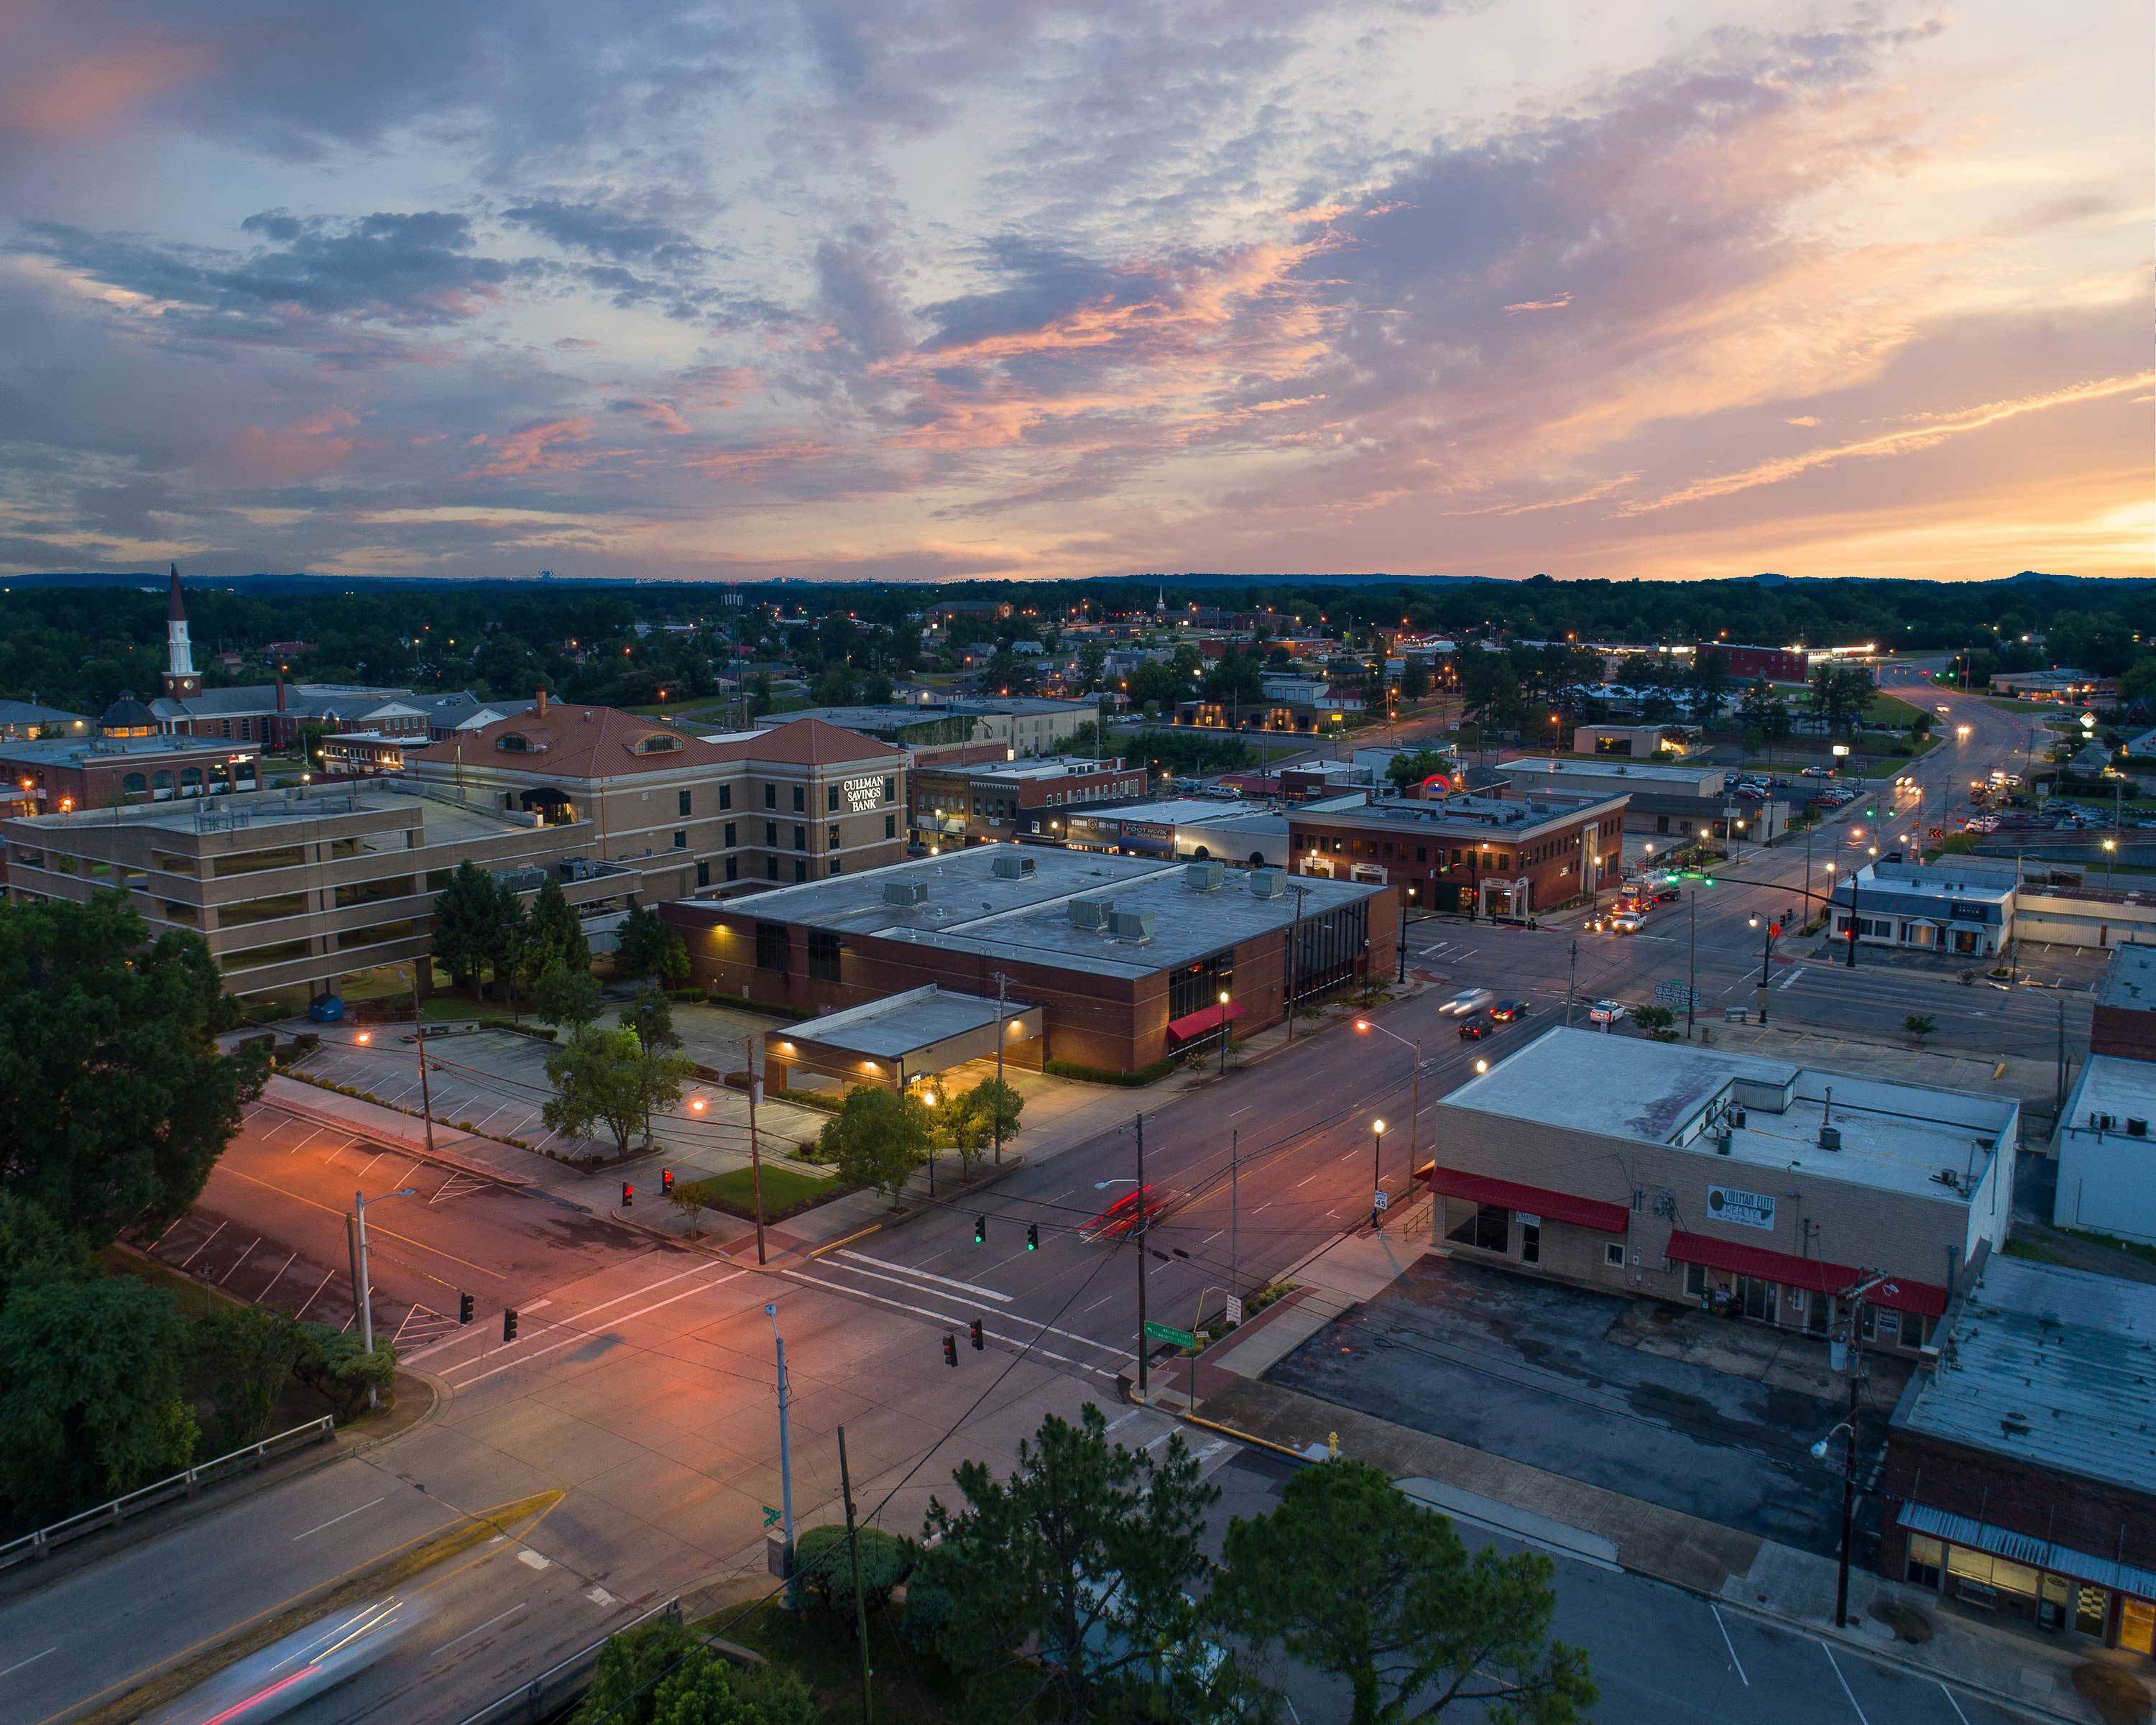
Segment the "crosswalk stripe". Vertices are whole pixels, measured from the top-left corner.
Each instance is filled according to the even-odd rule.
[[[841,1258],[877,1266],[883,1270],[901,1272],[903,1276],[974,1294],[1003,1303],[1009,1303],[1013,1296],[975,1284],[938,1275],[902,1264],[880,1259],[849,1249],[843,1249],[834,1255]],[[878,1278],[888,1281],[895,1278],[887,1276]],[[875,1271],[864,1271],[860,1273],[875,1275]]]

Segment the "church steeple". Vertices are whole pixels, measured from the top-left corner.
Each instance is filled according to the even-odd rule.
[[[170,699],[188,699],[200,694],[202,684],[192,661],[188,626],[176,563],[171,566],[167,613],[167,665],[161,678],[162,692]]]

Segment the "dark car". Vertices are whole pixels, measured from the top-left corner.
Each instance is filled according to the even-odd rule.
[[[1491,1034],[1494,1025],[1491,1017],[1486,1014],[1477,1012],[1463,1019],[1459,1025],[1460,1040],[1483,1040]]]
[[[1516,999],[1498,1003],[1489,1009],[1488,1016],[1499,1023],[1509,1023],[1526,1016],[1531,1008],[1528,1001]]]

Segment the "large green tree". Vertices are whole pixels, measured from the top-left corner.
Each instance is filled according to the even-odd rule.
[[[1596,1697],[1584,1652],[1550,1639],[1554,1603],[1550,1560],[1532,1551],[1506,1557],[1487,1545],[1471,1555],[1445,1517],[1417,1507],[1381,1471],[1362,1462],[1338,1457],[1291,1476],[1276,1507],[1265,1516],[1231,1521],[1208,1608],[1229,1632],[1260,1645],[1277,1645],[1290,1658],[1346,1679],[1352,1694],[1351,1725],[1405,1725],[1450,1712],[1532,1725],[1566,1725],[1585,1716]]]
[[[531,988],[531,1004],[535,1016],[543,1023],[558,1026],[588,1024],[599,1017],[603,1000],[601,987],[588,970],[572,971],[556,958],[539,974]]]
[[[938,1646],[967,1687],[969,1712],[978,1717],[1030,1718],[1052,1696],[1058,1718],[1128,1717],[1147,1692],[1204,1688],[1206,1669],[1219,1662],[1188,1593],[1209,1568],[1199,1543],[1205,1512],[1219,1492],[1199,1481],[1198,1465],[1178,1433],[1158,1455],[1110,1441],[1101,1409],[1087,1403],[1075,1425],[1051,1414],[1019,1449],[1017,1469],[1004,1480],[976,1461],[961,1465],[952,1476],[965,1502],[957,1510],[932,1498],[924,1532],[932,1540],[908,1589],[932,1588],[949,1602],[938,1636]]]
[[[515,902],[485,871],[468,858],[460,861],[434,903],[433,955],[459,989],[480,990],[501,962],[508,947],[508,909]]]
[[[632,1134],[654,1112],[675,1101],[695,1068],[686,1059],[665,1051],[647,1050],[632,1029],[577,1029],[567,1044],[548,1055],[545,1070],[557,1094],[543,1106],[542,1116],[550,1130],[579,1136],[593,1136],[601,1126],[613,1137],[618,1154],[627,1155]]]
[[[0,1193],[28,1202],[94,1250],[132,1225],[156,1230],[178,1218],[194,1200],[265,1076],[266,1060],[258,1049],[224,1055],[214,1041],[228,1014],[215,963],[199,936],[174,930],[150,942],[145,925],[121,894],[108,891],[80,905],[60,901],[0,905]]]
[[[550,875],[538,890],[527,915],[526,935],[534,973],[542,973],[549,964],[557,961],[572,972],[590,970],[592,957],[589,946],[574,908],[569,905],[558,882]]]
[[[654,910],[633,905],[619,928],[615,960],[620,975],[640,980],[659,980],[672,987],[687,979],[690,965],[682,937]]]
[[[819,1150],[849,1183],[886,1192],[896,1207],[908,1177],[927,1158],[934,1138],[930,1112],[920,1099],[875,1085],[863,1085],[849,1093],[838,1115],[825,1124],[819,1135]]]

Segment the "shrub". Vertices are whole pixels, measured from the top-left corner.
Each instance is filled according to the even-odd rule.
[[[296,1376],[333,1403],[336,1418],[341,1422],[352,1419],[365,1409],[370,1388],[386,1399],[393,1391],[395,1363],[393,1343],[381,1338],[372,1353],[366,1352],[357,1333],[337,1332],[323,1324],[310,1322],[300,1326],[307,1341],[293,1368]]]
[[[1119,1072],[1066,1061],[1053,1060],[1045,1061],[1043,1070],[1049,1075],[1082,1081],[1123,1087],[1143,1087],[1158,1081],[1176,1069],[1176,1062],[1168,1058],[1129,1072]]]
[[[667,990],[667,998],[675,1004],[704,1004],[707,999],[706,991],[698,988],[682,988]]]
[[[798,1587],[824,1610],[850,1615],[855,1609],[852,1563],[847,1548],[847,1532],[842,1523],[811,1527],[796,1543],[796,1578]],[[861,1589],[870,1609],[883,1608],[893,1589],[911,1573],[916,1553],[911,1542],[876,1527],[861,1527],[857,1530]]]

